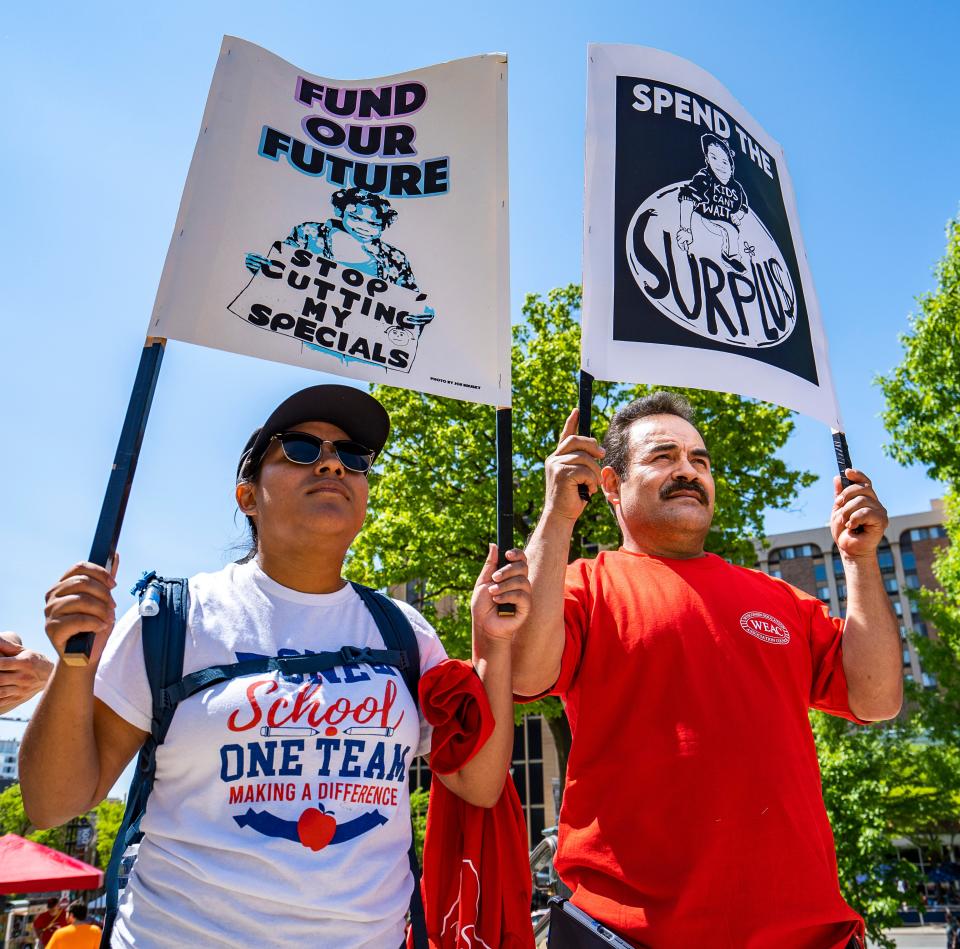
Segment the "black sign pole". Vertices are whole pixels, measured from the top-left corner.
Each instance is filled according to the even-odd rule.
[[[498,407],[496,411],[497,494],[497,525],[498,569],[507,564],[506,551],[513,547],[513,482],[512,447],[512,412],[510,408]],[[515,604],[509,603],[497,604],[497,612],[499,616],[515,615]]]
[[[845,473],[847,468],[852,468],[852,464],[844,431],[832,430],[833,445],[843,488],[849,486],[851,482],[847,478]]]
[[[89,557],[90,562],[108,568],[115,554],[118,539],[138,459],[167,339],[147,336],[140,360]],[[62,659],[67,665],[82,666],[88,663],[94,639],[94,632],[75,634],[69,638],[63,650]]]
[[[833,445],[840,475],[842,488],[848,487],[851,483],[846,476],[846,468],[853,468],[846,439],[844,432],[831,429],[832,433]],[[864,528],[862,525],[853,530],[853,533],[858,534],[863,532]]]
[[[591,414],[594,376],[581,368],[579,376],[578,405],[579,410],[578,435],[583,436],[590,436],[591,428]],[[589,490],[585,484],[578,484],[578,493],[582,501],[589,502],[590,498]]]

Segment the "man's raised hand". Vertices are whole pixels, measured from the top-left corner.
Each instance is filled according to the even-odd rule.
[[[844,474],[851,483],[844,489],[839,475],[834,477],[835,498],[830,521],[832,535],[842,556],[853,559],[873,557],[888,523],[887,511],[879,501],[870,481],[864,473],[849,467]]]
[[[579,496],[578,486],[584,484],[591,496],[600,486],[600,461],[605,453],[595,438],[576,434],[580,410],[574,409],[567,418],[561,431],[557,449],[545,460],[546,490],[544,514],[556,515],[575,520],[580,516],[586,504]]]

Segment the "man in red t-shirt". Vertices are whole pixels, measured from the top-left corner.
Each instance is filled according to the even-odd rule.
[[[46,947],[55,932],[69,922],[66,911],[66,905],[61,905],[57,898],[50,898],[46,904],[46,910],[37,915],[32,923],[41,947]]]
[[[830,526],[844,566],[848,591],[847,620],[831,619],[820,602],[780,580],[731,564],[703,550],[713,515],[715,491],[710,458],[685,399],[657,392],[626,407],[615,416],[603,444],[575,434],[577,415],[572,413],[546,466],[547,490],[543,516],[527,547],[535,605],[514,648],[514,685],[517,696],[560,695],[573,731],[555,864],[576,905],[633,943],[653,949],[843,949],[862,945],[863,922],[840,895],[833,839],[821,795],[819,768],[806,710],[815,707],[858,723],[894,717],[902,701],[900,634],[883,586],[876,554],[888,518],[865,475],[848,468],[849,487],[837,480]],[[578,496],[579,484],[604,492],[623,534],[623,547],[566,566],[573,527],[585,504]]]

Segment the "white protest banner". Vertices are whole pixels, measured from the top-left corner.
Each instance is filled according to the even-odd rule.
[[[817,300],[799,228],[794,194],[782,149],[715,78],[688,61],[657,50],[640,47],[594,44],[588,48],[582,369],[600,379],[728,391],[784,405],[842,430]]]
[[[470,58],[389,77],[344,81],[313,76],[245,40],[224,38],[151,319],[149,334],[438,395],[498,405],[510,405],[510,349],[506,132],[506,56],[497,54]]]

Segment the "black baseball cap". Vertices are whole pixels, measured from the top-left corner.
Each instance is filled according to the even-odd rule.
[[[237,468],[237,480],[256,469],[274,435],[289,430],[299,424],[309,421],[327,422],[340,428],[353,440],[379,454],[387,440],[390,424],[388,413],[372,395],[351,386],[328,384],[313,386],[299,391],[282,402],[271,414],[262,426],[251,434],[240,457]]]

